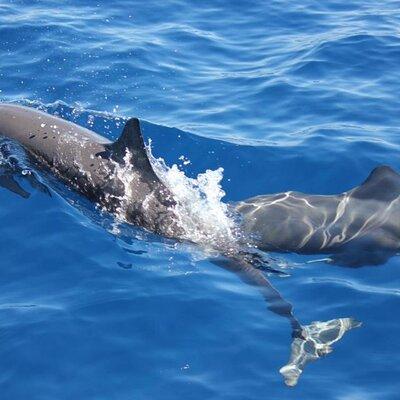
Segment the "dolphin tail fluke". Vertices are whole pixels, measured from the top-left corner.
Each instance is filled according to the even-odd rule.
[[[286,385],[291,386],[295,386],[299,378],[305,367],[309,362],[314,361],[328,354],[333,350],[332,345],[341,339],[346,332],[354,328],[361,326],[360,322],[352,318],[341,318],[323,322],[312,322],[310,325],[302,326],[301,332],[297,333],[291,345],[291,353],[289,361],[286,365],[281,368],[279,372],[283,375]]]

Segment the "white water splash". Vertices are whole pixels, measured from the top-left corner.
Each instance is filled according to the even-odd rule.
[[[117,196],[118,204],[119,204],[114,213],[116,218],[115,223],[112,224],[112,234],[120,234],[120,224],[124,222],[128,221],[127,214],[131,202],[134,201],[132,188],[133,184],[138,178],[137,173],[132,165],[132,154],[127,150],[123,159],[124,163],[120,164],[112,160],[111,161],[114,165],[112,179],[115,179],[122,183],[124,188],[122,196]],[[107,195],[107,201],[111,203],[115,200],[116,196],[112,195]],[[102,207],[103,211],[107,211],[105,207]]]
[[[207,170],[194,178],[187,177],[181,169],[175,164],[171,167],[167,166],[162,158],[156,159],[152,154],[149,145],[147,150],[150,161],[156,174],[172,194],[176,203],[170,210],[176,215],[177,223],[182,230],[176,238],[200,244],[210,250],[224,250],[224,252],[236,252],[238,248],[239,231],[233,214],[229,209],[228,205],[221,200],[226,195],[221,186],[223,175],[223,167],[216,170]],[[113,229],[114,233],[119,233],[119,224],[127,220],[127,213],[131,202],[135,201],[132,189],[134,183],[138,178],[137,173],[132,166],[132,155],[128,150],[124,158],[124,163],[114,163],[115,167],[113,177],[121,182],[124,187],[123,195],[118,197],[119,205],[115,211],[116,219]],[[143,202],[144,206],[147,199]]]
[[[124,195],[120,199],[120,204],[116,211],[117,218],[124,219],[127,211],[128,207],[133,195],[132,190],[132,185],[134,181],[138,179],[137,174],[132,167],[132,154],[127,150],[125,155],[123,159],[124,163],[121,165],[115,162],[115,169],[114,173],[116,178],[121,181],[124,187]]]
[[[233,213],[221,199],[226,195],[221,186],[223,175],[223,167],[215,170],[207,170],[193,178],[187,177],[181,169],[175,164],[171,167],[167,166],[162,158],[155,158],[152,154],[150,144],[147,148],[150,160],[157,175],[171,192],[176,202],[174,210],[183,233],[180,238],[200,244],[208,248],[233,252],[238,248],[239,230]]]
[[[162,158],[157,159],[153,156],[149,144],[147,148],[148,156],[156,174],[172,194],[176,203],[170,210],[176,215],[178,225],[182,230],[177,238],[200,244],[209,249],[220,250],[227,252],[236,252],[238,247],[239,231],[232,211],[230,211],[228,205],[221,200],[226,195],[221,186],[223,175],[223,167],[216,170],[207,170],[194,178],[187,177],[181,169],[175,164],[171,167],[167,166]],[[132,155],[127,151],[122,165],[115,163],[114,175],[124,186],[124,193],[120,199],[120,205],[116,211],[117,223],[126,220],[126,214],[129,208],[129,204],[133,201],[132,183],[138,179],[137,174],[132,166],[131,159]]]

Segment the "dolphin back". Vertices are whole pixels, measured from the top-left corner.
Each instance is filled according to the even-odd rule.
[[[268,251],[289,251],[301,253],[345,253],[345,257],[335,257],[341,264],[376,263],[372,255],[397,252],[400,248],[400,175],[390,167],[381,166],[374,169],[361,185],[341,194],[333,195],[313,195],[294,192],[289,192],[272,195],[257,196],[238,203],[235,208],[242,216],[242,227],[253,239],[259,248]],[[360,254],[364,252],[370,254],[361,261]]]
[[[27,107],[11,104],[0,104],[0,134],[18,142],[24,148],[39,167],[49,170],[64,182],[106,210],[117,214],[130,223],[142,226],[152,231],[169,236],[175,235],[178,228],[175,222],[173,197],[154,171],[148,156],[141,132],[139,120],[134,118],[128,120],[119,139],[113,142],[96,133],[64,119]]]

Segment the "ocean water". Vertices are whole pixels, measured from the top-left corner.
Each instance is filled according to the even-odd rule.
[[[114,140],[121,133],[123,118],[139,116],[147,142],[150,138],[152,153],[165,161],[170,182],[180,194],[187,189],[202,226],[200,245],[173,241],[125,224],[106,214],[28,161],[19,147],[12,150],[21,168],[15,178],[29,195],[26,199],[0,187],[0,399],[187,400],[207,399],[242,400],[324,399],[355,400],[399,399],[400,349],[399,342],[400,264],[397,256],[378,266],[352,269],[326,264],[323,255],[265,254],[271,265],[287,274],[265,274],[282,298],[293,305],[296,318],[303,326],[324,328],[323,322],[351,317],[362,323],[333,344],[333,352],[307,365],[295,387],[288,387],[278,370],[288,362],[293,340],[287,319],[272,312],[258,291],[218,264],[203,243],[214,229],[225,203],[256,195],[291,190],[323,194],[339,193],[361,183],[375,166],[385,163],[400,171],[400,1],[392,1],[226,1],[128,1],[124,0],[28,1],[0,0],[0,100],[28,105],[67,118]],[[31,186],[25,176],[31,170],[41,183]]]

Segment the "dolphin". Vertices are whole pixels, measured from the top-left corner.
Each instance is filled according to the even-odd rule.
[[[50,170],[63,181],[111,213],[123,212],[125,220],[167,237],[180,238],[182,230],[175,213],[175,200],[172,194],[155,173],[148,156],[137,117],[127,121],[120,137],[114,142],[96,133],[71,122],[29,107],[2,103],[0,107],[0,134],[16,141],[25,148],[34,161]],[[292,192],[258,196],[230,205],[241,218],[240,227],[245,234],[245,240],[250,239],[256,247],[263,251],[294,252],[308,254],[332,253],[330,261],[345,265],[356,266],[381,263],[400,250],[400,175],[388,166],[380,166],[373,170],[363,184],[338,195],[317,195]],[[3,175],[0,184],[26,196],[14,183],[12,177]],[[124,169],[130,173],[123,174]]]
[[[400,250],[400,175],[387,165],[375,168],[361,185],[343,193],[335,195],[317,195],[292,192],[258,196],[236,203],[235,208],[242,218],[242,229],[250,235],[258,248],[265,251],[292,252],[307,254],[326,253],[332,254],[330,261],[354,267],[370,264],[380,264]]]
[[[71,122],[29,107],[2,103],[0,107],[0,134],[16,141],[25,148],[34,161],[50,170],[63,181],[111,213],[123,212],[125,220],[167,237],[180,238],[182,230],[175,212],[176,203],[173,195],[156,174],[149,159],[137,117],[127,121],[120,137],[114,142],[96,133]],[[353,266],[381,263],[400,250],[400,175],[388,166],[380,166],[373,170],[363,184],[339,195],[317,195],[292,192],[258,196],[230,205],[240,217],[245,240],[250,239],[257,248],[264,251],[293,252],[308,254],[332,253],[330,261]],[[0,184],[26,196],[14,183],[12,177],[3,175]],[[122,174],[123,170],[128,170],[129,174]]]
[[[0,134],[19,143],[39,166],[47,168],[59,178],[85,196],[111,213],[123,212],[126,221],[167,237],[177,237],[180,230],[173,210],[175,203],[172,195],[155,173],[149,160],[143,140],[138,119],[134,118],[128,120],[119,138],[114,142],[87,129],[73,123],[29,107],[2,103],[0,107]],[[11,187],[11,181],[7,177],[7,186]],[[120,173],[129,168],[129,174]],[[129,175],[128,181],[125,175]]]
[[[178,223],[174,210],[175,202],[173,195],[156,174],[150,162],[143,140],[138,119],[132,118],[127,121],[120,137],[114,142],[76,124],[29,107],[1,103],[0,108],[0,134],[19,143],[38,166],[49,170],[64,182],[88,198],[112,213],[123,211],[127,221],[162,235],[179,239],[182,227]],[[369,191],[362,186],[340,196],[314,196],[289,193],[267,196],[261,196],[242,201],[232,206],[242,217],[242,229],[247,232],[262,250],[320,252],[365,236],[369,231],[374,232],[377,226],[385,228],[378,241],[384,248],[396,248],[389,239],[398,235],[398,228],[391,218],[398,216],[399,176],[394,172],[385,167],[379,175],[394,175],[389,180],[394,188],[381,192],[389,182],[385,181],[381,188],[375,181]],[[258,289],[272,312],[288,320],[291,327],[293,340],[289,362],[280,371],[287,385],[294,386],[308,363],[317,359],[330,352],[332,344],[341,339],[345,332],[361,325],[352,318],[340,318],[325,322],[313,322],[308,325],[301,325],[294,314],[292,305],[283,298],[265,276],[265,272],[277,273],[255,254],[239,251],[235,254],[222,252],[225,258],[213,260],[216,264],[237,274],[242,280]],[[0,172],[0,185],[25,198],[29,195],[14,178],[21,170],[12,155],[6,154],[11,168]],[[28,174],[29,182],[41,190],[47,190],[33,175]],[[334,233],[341,228],[347,239],[335,238]],[[349,230],[348,226],[353,223],[358,217],[358,225]],[[390,201],[397,214],[387,208]],[[120,172],[128,171],[129,179]],[[0,147],[0,154],[9,151]],[[392,232],[392,236],[385,237],[386,232]],[[350,222],[345,223],[347,216]],[[393,195],[397,191],[397,198]]]

